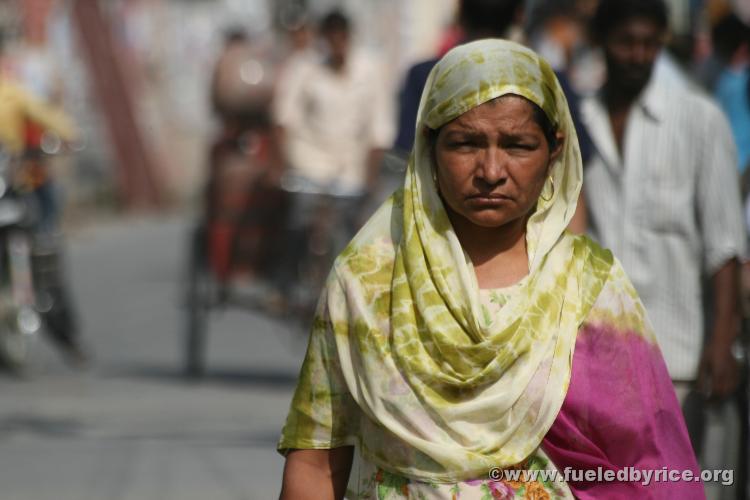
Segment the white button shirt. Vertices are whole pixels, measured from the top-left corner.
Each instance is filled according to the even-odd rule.
[[[689,381],[695,379],[703,344],[704,323],[703,304],[703,278],[709,278],[731,258],[743,255],[745,240],[735,150],[729,126],[719,109],[706,97],[688,89],[665,85],[653,79],[630,111],[623,139],[623,157],[618,151],[606,108],[597,96],[582,101],[582,119],[595,145],[596,151],[586,166],[584,188],[591,234],[620,259],[645,305],[673,380]]]
[[[362,190],[366,179],[368,154],[373,149],[385,149],[391,146],[395,132],[392,100],[385,81],[383,69],[377,60],[364,52],[352,51],[342,72],[335,73],[325,65],[322,57],[312,54],[298,58],[284,70],[277,88],[273,109],[274,122],[286,129],[285,152],[293,174],[335,191],[354,192]]]

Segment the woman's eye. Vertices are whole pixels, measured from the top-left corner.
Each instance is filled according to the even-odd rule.
[[[449,146],[454,149],[467,149],[476,147],[476,144],[472,141],[455,141],[451,143],[450,142]]]
[[[505,146],[510,149],[511,149],[527,151],[532,151],[536,149],[536,147],[534,144],[524,143],[512,143]]]

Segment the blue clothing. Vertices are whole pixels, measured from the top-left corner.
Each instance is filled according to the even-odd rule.
[[[412,66],[408,72],[404,85],[399,96],[399,110],[398,131],[394,147],[397,151],[410,152],[414,144],[416,123],[419,104],[422,92],[430,72],[439,59],[431,59]],[[560,72],[555,72],[568,102],[577,134],[582,157],[584,165],[590,156],[592,151],[591,138],[580,120],[579,97],[573,90],[566,75]]]
[[[422,92],[430,72],[439,59],[431,59],[417,64],[411,67],[408,72],[404,85],[399,96],[399,105],[398,130],[395,142],[394,148],[402,152],[410,152],[413,146],[415,138],[415,132],[418,109]]]
[[[727,68],[722,71],[717,80],[714,91],[716,98],[729,120],[737,148],[740,174],[744,172],[750,162],[750,68],[737,71]]]

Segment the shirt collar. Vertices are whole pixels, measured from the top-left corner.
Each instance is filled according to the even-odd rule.
[[[655,75],[653,72],[649,82],[636,101],[635,105],[641,108],[646,116],[656,121],[661,121],[664,115],[667,99],[663,94],[663,90],[656,80]]]

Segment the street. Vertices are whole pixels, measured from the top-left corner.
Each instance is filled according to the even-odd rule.
[[[199,383],[190,383],[182,377],[182,329],[181,289],[189,221],[184,215],[124,219],[80,229],[69,236],[67,260],[84,335],[95,357],[90,369],[80,372],[65,366],[46,338],[35,347],[30,375],[22,380],[0,375],[0,498],[4,500],[270,499],[278,496],[284,459],[274,452],[306,345],[301,333],[257,313],[237,310],[218,311],[211,320],[207,377]]]

